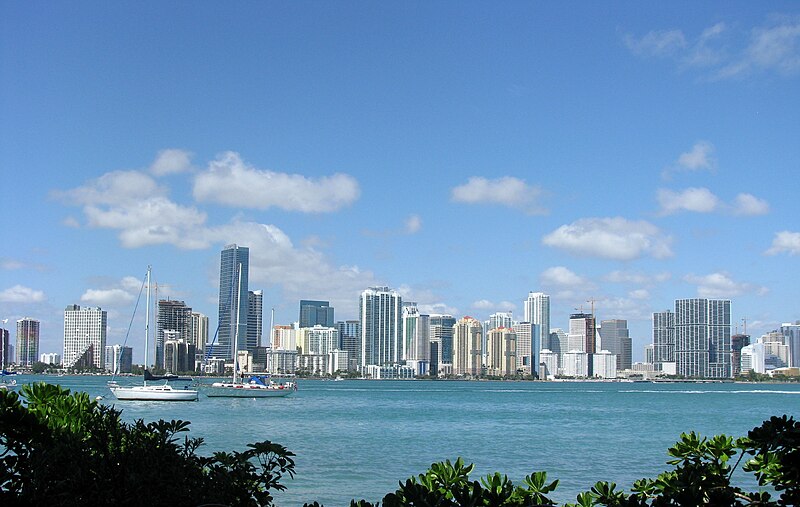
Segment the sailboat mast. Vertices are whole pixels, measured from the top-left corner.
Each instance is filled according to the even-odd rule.
[[[236,324],[234,338],[232,341],[233,369],[233,383],[237,382],[238,374],[238,352],[239,326],[240,322],[239,322],[241,299],[241,276],[242,264],[239,262],[238,267],[237,296],[236,313]]]
[[[151,278],[151,266],[148,264],[147,273],[146,313],[145,326],[144,355],[144,367],[145,373],[147,369],[148,353],[149,323],[150,302]],[[143,373],[144,380],[143,381],[143,385],[147,385],[146,377]]]

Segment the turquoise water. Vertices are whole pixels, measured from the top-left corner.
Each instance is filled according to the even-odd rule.
[[[113,400],[106,386],[107,377],[24,377],[26,383],[39,378],[104,398],[103,403],[114,403],[126,420],[182,419],[191,421],[191,435],[204,438],[203,454],[221,450],[244,450],[247,443],[269,439],[296,452],[297,476],[286,482],[289,491],[276,495],[278,506],[293,506],[316,500],[329,507],[346,506],[353,497],[375,501],[396,488],[399,481],[423,472],[431,463],[459,457],[476,464],[475,477],[498,470],[516,481],[535,470],[547,470],[549,478],[561,481],[554,497],[562,502],[573,501],[577,492],[588,490],[598,480],[610,480],[628,489],[634,480],[666,470],[666,449],[675,443],[681,432],[693,430],[705,435],[723,433],[740,437],[772,415],[788,414],[800,419],[800,385],[744,384],[676,384],[565,382],[347,381],[340,382],[301,380],[296,395],[279,399],[234,399],[201,397],[199,402],[121,402]]]

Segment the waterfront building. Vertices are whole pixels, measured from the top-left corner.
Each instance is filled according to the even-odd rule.
[[[40,321],[30,318],[24,318],[17,321],[16,346],[16,361],[17,365],[30,368],[37,359],[39,353],[40,325]]]
[[[580,313],[570,314],[569,327],[569,343],[570,351],[577,350],[592,354],[597,350],[596,343],[596,328],[595,317],[591,314]]]
[[[662,363],[675,363],[675,314],[670,310],[666,310],[661,312],[654,312],[652,315],[653,345],[653,363],[657,370],[663,370]]]
[[[39,361],[45,364],[50,365],[61,366],[61,355],[57,353],[44,353],[39,356]]]
[[[179,337],[179,333],[172,331],[166,331],[164,345],[164,363],[163,367],[166,372],[174,374],[192,372],[195,370],[196,349],[194,345],[189,343],[183,338]]]
[[[560,368],[563,363],[563,354],[569,351],[569,336],[562,328],[556,328],[551,330],[550,335],[550,349],[556,356],[558,360],[558,365]]]
[[[190,322],[191,320],[189,342],[195,346],[198,354],[203,354],[205,345],[207,343],[209,334],[209,317],[201,313],[192,311],[190,314]]]
[[[605,379],[612,379],[617,377],[616,371],[618,367],[617,360],[618,356],[610,351],[606,350],[601,350],[591,356],[593,377]]]
[[[348,320],[346,321],[337,321],[335,325],[339,333],[339,348],[347,352],[349,364],[347,370],[357,371],[358,363],[361,353],[361,325],[359,320]]]
[[[520,371],[525,375],[532,375],[536,378],[539,378],[540,353],[541,349],[539,341],[541,334],[539,325],[528,322],[520,322],[515,324],[511,327],[516,335],[516,357],[517,363],[516,370]]]
[[[744,346],[741,350],[740,370],[741,374],[747,374],[751,372],[763,374],[766,373],[766,369],[765,352],[763,343],[759,342]]]
[[[267,352],[266,371],[271,374],[275,375],[294,374],[296,371],[297,355],[298,357],[297,351],[293,349],[292,350],[272,349]]]
[[[453,330],[456,320],[452,315],[446,314],[431,314],[429,318],[430,322],[430,342],[438,344],[438,363],[441,367],[442,364],[452,364]],[[438,369],[435,371],[444,374]]]
[[[70,305],[65,308],[64,315],[64,338],[63,342],[64,350],[63,356],[65,368],[84,368],[92,366],[101,370],[105,369],[105,360],[104,353],[106,345],[107,321],[107,312],[98,307],[81,307],[77,305]]]
[[[616,356],[617,367],[620,369],[630,369],[632,362],[631,340],[627,326],[627,320],[621,319],[611,319],[607,320],[602,320],[599,329],[601,348],[608,351]]]
[[[768,370],[778,368],[783,368],[789,366],[789,347],[784,344],[784,337],[783,333],[777,331],[773,331],[763,335],[758,341],[764,344],[765,358],[766,366]]]
[[[312,327],[300,328],[297,332],[297,342],[299,354],[313,354],[326,355],[331,351],[339,348],[339,333],[336,327],[327,327],[317,324]]]
[[[115,344],[116,345],[106,346],[105,351],[105,360],[106,370],[115,375],[122,373],[132,373],[132,354],[133,350],[131,347]]]
[[[296,337],[297,331],[293,325],[275,325],[273,328],[271,341],[269,345],[273,350],[289,350],[296,351],[297,345],[297,339]]]
[[[732,376],[731,359],[731,326],[730,322],[731,308],[730,300],[694,298],[675,300],[675,357],[677,365],[677,374],[686,377],[711,378],[728,378]]]
[[[457,321],[454,326],[453,343],[453,351],[452,370],[454,375],[461,376],[477,376],[482,374],[483,336],[483,327],[479,321],[469,316],[465,316]]]
[[[254,291],[248,291],[247,329],[247,337],[246,342],[247,350],[252,352],[257,347],[262,346],[263,324],[263,290],[256,290]]]
[[[654,364],[654,346],[652,343],[650,344],[645,345],[644,349],[645,357],[645,362],[649,363]]]
[[[784,342],[789,348],[789,367],[800,367],[800,321],[795,321],[795,323],[783,323],[781,327],[781,332],[784,337]]]
[[[742,348],[750,344],[750,336],[745,334],[736,334],[731,336],[732,364],[732,376],[735,377],[741,373],[741,365],[742,359],[741,352]]]
[[[166,369],[164,353],[164,347],[168,334],[172,340],[178,339],[188,343],[192,340],[192,317],[191,319],[192,308],[186,305],[184,301],[172,300],[159,300],[157,304],[157,325],[155,339],[155,366],[158,368]],[[146,366],[149,358],[146,358]]]
[[[334,327],[334,308],[330,306],[329,301],[307,300],[300,300],[299,319],[299,328],[318,326],[319,325],[326,327]]]
[[[328,368],[327,373],[330,375],[334,375],[338,372],[346,372],[349,368],[349,361],[348,352],[337,348],[328,353]]]
[[[584,351],[580,350],[567,351],[563,356],[564,362],[562,369],[563,375],[567,377],[580,378],[585,378],[590,376],[589,367],[590,355]]]
[[[427,365],[430,361],[430,319],[429,315],[421,314],[418,309],[416,303],[412,302],[403,303],[402,316],[402,360],[407,363],[410,361],[426,363],[424,369],[427,373]]]
[[[404,365],[367,365],[362,368],[362,373],[366,378],[377,379],[413,379],[415,376],[415,371],[411,367]]]
[[[500,328],[510,328],[513,324],[513,319],[512,312],[497,312],[490,315],[488,320],[485,323],[485,331],[487,334],[489,330]]]
[[[302,372],[303,371],[307,372],[313,375],[319,376],[328,372],[329,366],[328,367],[329,358],[329,354],[306,354],[300,353],[297,357],[298,364],[297,369]]]
[[[221,252],[220,259],[220,271],[218,327],[218,339],[213,351],[215,356],[229,360],[233,359],[231,352],[234,339],[238,338],[236,345],[236,350],[247,350],[248,299],[249,259],[249,248],[233,244],[225,246]]]
[[[540,353],[540,359],[541,361],[539,373],[539,378],[541,379],[554,378],[558,373],[558,355],[554,352],[548,349],[542,349]]]
[[[361,353],[360,366],[373,365],[389,365],[398,364],[400,360],[401,350],[400,336],[402,331],[402,297],[395,291],[384,286],[382,287],[372,287],[363,291],[360,298],[359,310],[361,327]]]
[[[539,336],[534,336],[532,341],[540,343],[540,349],[546,349],[553,350],[552,346],[549,342],[550,334],[550,296],[540,292],[530,292],[527,299],[523,304],[524,308],[524,321],[538,326],[539,332]]]
[[[486,341],[486,375],[497,376],[503,377],[515,375],[517,367],[516,348],[516,335],[512,329],[504,327],[488,330]]]
[[[6,369],[12,361],[13,357],[12,351],[10,349],[10,335],[8,330],[0,327],[0,363],[1,369]]]

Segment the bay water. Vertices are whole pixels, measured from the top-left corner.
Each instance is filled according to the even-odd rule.
[[[89,394],[121,409],[124,421],[176,419],[191,421],[191,436],[204,438],[200,454],[247,449],[245,444],[265,440],[280,443],[296,454],[296,477],[284,480],[287,491],[275,494],[279,506],[298,506],[315,500],[328,507],[347,506],[352,498],[377,501],[412,475],[423,473],[432,463],[460,457],[476,466],[472,478],[498,471],[517,482],[532,471],[546,471],[550,480],[561,480],[553,497],[560,502],[575,501],[575,495],[601,480],[612,481],[627,489],[639,478],[652,477],[669,468],[667,450],[683,432],[695,431],[706,436],[723,433],[738,438],[771,416],[787,414],[800,419],[800,384],[440,381],[299,380],[299,390],[287,398],[263,399],[207,398],[201,393],[199,402],[126,402],[115,400],[106,386],[109,376],[20,376],[19,383],[42,380]],[[753,480],[740,474],[741,485],[755,489]]]

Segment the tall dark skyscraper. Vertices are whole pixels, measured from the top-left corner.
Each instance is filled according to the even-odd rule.
[[[320,325],[326,327],[334,327],[334,308],[330,306],[329,301],[300,300],[299,327],[312,327],[316,325]]]
[[[361,354],[361,324],[359,320],[337,321],[335,326],[339,333],[339,348],[348,352],[349,363],[348,367],[352,370],[356,370]]]
[[[221,253],[220,270],[219,309],[219,328],[217,344],[213,350],[213,356],[232,360],[231,345],[234,339],[238,336],[236,350],[247,350],[248,294],[249,262],[249,248],[232,244],[224,247]]]
[[[261,346],[263,330],[263,291],[258,290],[254,291],[249,291],[248,297],[247,342],[247,350],[252,352],[257,347]]]
[[[456,321],[452,315],[440,314],[430,315],[430,338],[431,342],[438,343],[438,364],[444,363],[448,364],[452,364],[453,336],[453,331]]]

